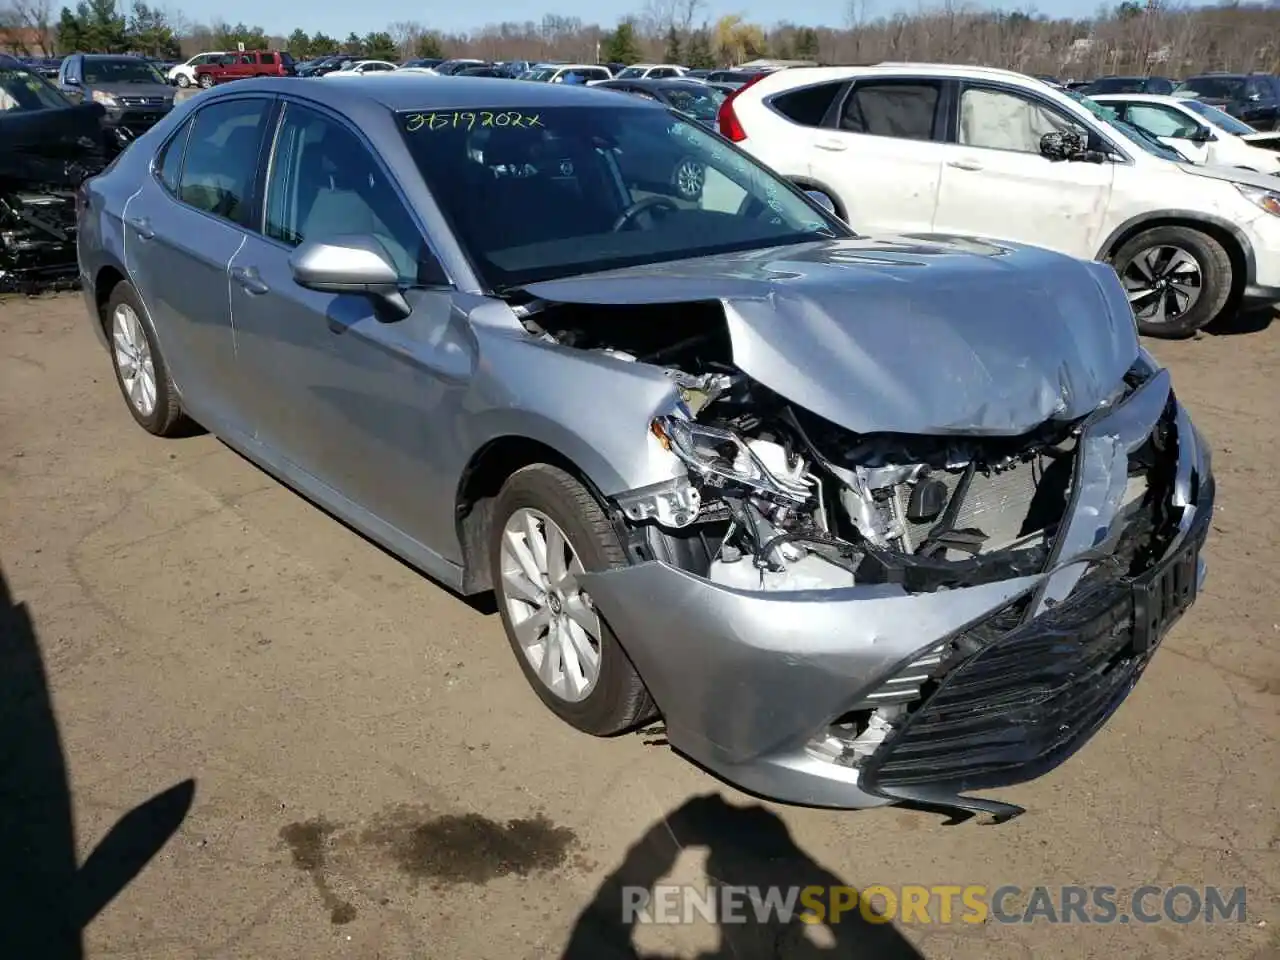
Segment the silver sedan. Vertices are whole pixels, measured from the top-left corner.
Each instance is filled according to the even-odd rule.
[[[86,303],[135,421],[162,437],[197,422],[370,538],[464,595],[493,591],[516,659],[539,698],[563,720],[593,735],[615,734],[661,717],[674,748],[741,786],[782,800],[849,808],[913,800],[1009,815],[1017,810],[967,793],[1039,776],[1083,744],[1127,695],[1170,626],[1195,598],[1214,493],[1209,454],[1162,371],[1140,347],[1124,291],[1109,268],[1018,245],[951,237],[863,238],[716,133],[654,103],[581,87],[392,75],[328,85],[288,79],[237,83],[183,103],[80,196],[79,259]]]

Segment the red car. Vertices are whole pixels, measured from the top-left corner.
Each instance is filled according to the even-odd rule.
[[[258,51],[248,51],[240,53],[228,53],[211,63],[199,65],[194,70],[197,84],[205,88],[238,79],[267,76],[293,76],[296,72],[294,60],[288,52]]]

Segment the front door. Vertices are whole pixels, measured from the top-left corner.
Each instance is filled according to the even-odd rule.
[[[235,333],[228,295],[227,266],[247,236],[246,225],[252,222],[254,186],[260,148],[273,103],[267,96],[218,101],[199,110],[165,146],[157,158],[154,177],[146,178],[126,208],[126,262],[154,324],[175,381],[196,416],[241,427]]]
[[[957,143],[946,145],[934,229],[939,233],[964,234],[1033,244],[1091,260],[1100,245],[1114,174],[1113,162],[1051,160],[1041,154],[1039,145],[1044,134],[1072,131],[1088,138],[1091,132],[1083,123],[1051,103],[1018,88],[984,84],[961,87],[958,108]]]
[[[459,460],[458,440],[440,409],[453,407],[469,376],[474,355],[463,318],[452,310],[452,291],[394,185],[361,137],[337,118],[290,101],[278,132],[265,201],[265,235],[251,235],[231,264],[231,301],[259,440],[291,464],[420,543],[439,545],[456,540],[453,509],[456,477],[448,476],[440,464]],[[397,265],[412,313],[404,319],[387,318],[367,295],[321,293],[301,287],[293,279],[288,260],[299,243],[347,234],[374,235]]]

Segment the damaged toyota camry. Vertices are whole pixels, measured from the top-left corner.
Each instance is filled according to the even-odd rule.
[[[1094,734],[1123,700],[1200,586],[1214,490],[1209,451],[1174,394],[1169,375],[1140,347],[1126,295],[1110,268],[1029,247],[953,237],[862,238],[731,144],[655,104],[569,87],[385,77],[329,87],[294,80],[246,81],[182,104],[85,190],[78,243],[86,302],[134,419],[153,434],[172,435],[188,416],[370,538],[464,595],[493,591],[510,644],[529,683],[554,714],[588,734],[611,735],[660,719],[674,748],[737,786],[778,800],[847,809],[907,801],[1010,816],[1017,808],[969,793],[1025,781],[1056,767]],[[702,190],[680,191],[680,172],[697,167]]]

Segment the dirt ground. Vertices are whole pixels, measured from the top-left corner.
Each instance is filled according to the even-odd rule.
[[[1088,747],[1042,781],[992,794],[1029,808],[1010,824],[946,826],[941,816],[895,809],[846,813],[762,805],[708,777],[647,736],[589,739],[554,720],[525,685],[495,617],[450,595],[297,497],[209,436],[157,441],[131,423],[77,295],[0,302],[0,567],[10,595],[0,601],[0,957],[58,958],[85,955],[96,958],[604,959],[629,956],[929,958],[1247,958],[1280,957],[1280,604],[1275,587],[1280,536],[1277,437],[1280,325],[1155,347],[1214,447],[1220,504],[1209,546],[1206,593],[1170,636],[1128,702]],[[624,926],[615,884],[707,876],[729,883],[1112,885],[1124,892],[1144,884],[1247,887],[1244,924],[871,924],[852,918],[830,929],[802,926]]]

